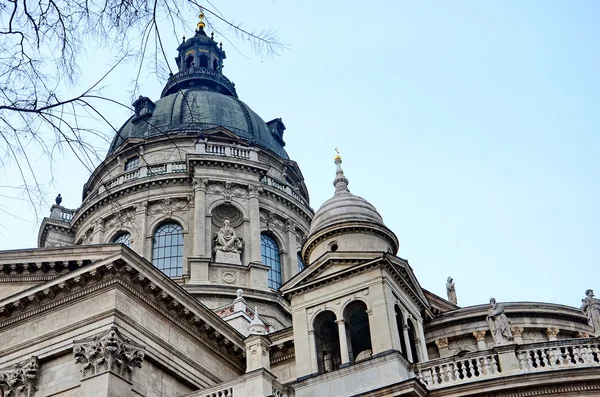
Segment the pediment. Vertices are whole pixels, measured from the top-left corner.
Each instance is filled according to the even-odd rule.
[[[331,252],[326,254],[302,272],[298,274],[281,287],[281,291],[285,296],[300,293],[304,290],[311,289],[333,282],[338,279],[351,277],[358,272],[376,266],[383,267],[397,283],[404,293],[408,295],[423,309],[428,309],[429,305],[428,300],[411,268],[406,261],[389,254],[382,254],[374,257],[373,253],[336,253],[334,258]]]
[[[243,143],[246,141],[238,135],[233,132],[225,127],[220,126],[215,128],[207,129],[202,131],[202,135],[205,139],[218,141],[225,142],[230,142]]]

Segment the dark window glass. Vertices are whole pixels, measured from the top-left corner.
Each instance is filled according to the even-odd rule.
[[[304,270],[305,269],[305,265],[302,260],[302,258],[300,252],[298,252],[297,255],[297,260],[298,272],[300,272]]]
[[[261,235],[261,248],[262,262],[270,268],[268,275],[268,284],[271,289],[278,289],[282,284],[280,254],[279,247],[273,238],[267,234],[263,233]]]
[[[139,157],[133,157],[129,159],[128,159],[125,164],[125,171],[128,171],[133,170],[138,168],[139,164]]]
[[[154,266],[170,277],[178,277],[182,275],[183,253],[183,229],[179,224],[173,223],[166,223],[157,228],[154,234],[152,261]]]
[[[131,248],[131,234],[126,232],[125,232],[117,235],[113,240],[114,243],[121,243],[125,245],[126,246]]]

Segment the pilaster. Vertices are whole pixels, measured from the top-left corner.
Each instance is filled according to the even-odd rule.
[[[205,236],[206,230],[206,187],[209,179],[204,178],[194,178],[194,206],[193,239],[193,255],[197,257],[206,257],[206,252]]]
[[[138,226],[137,231],[137,235],[133,236],[132,234],[133,242],[132,248],[139,254],[147,259],[151,260],[151,257],[146,255],[146,238],[147,232],[146,228],[148,208],[148,203],[149,202],[145,201],[140,203],[135,206],[135,222]]]
[[[248,185],[250,229],[250,235],[248,236],[249,242],[250,254],[249,256],[250,262],[260,263],[262,259],[261,255],[260,226],[259,197],[259,192],[262,188],[257,185]]]
[[[472,333],[476,341],[478,350],[483,351],[487,350],[487,345],[485,341],[486,330],[477,330],[479,331],[475,331]]]

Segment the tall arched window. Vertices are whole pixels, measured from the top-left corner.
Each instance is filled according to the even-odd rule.
[[[208,68],[209,59],[207,58],[209,57],[204,54],[201,54],[199,57],[199,67],[204,68]]]
[[[372,355],[372,347],[367,307],[365,303],[357,300],[349,304],[344,311],[344,317],[347,335],[346,336],[349,349],[350,363],[355,363],[371,357]]]
[[[399,305],[395,305],[396,320],[397,330],[398,330],[401,347],[401,353],[404,358],[408,359],[407,352],[407,346],[404,334],[404,321],[403,316],[401,310],[398,306]]]
[[[270,268],[268,274],[268,286],[273,289],[278,289],[282,284],[280,253],[279,247],[275,240],[269,235],[265,233],[261,233],[261,250],[262,262]]]
[[[183,229],[178,223],[165,223],[158,227],[154,233],[152,261],[154,266],[170,277],[177,277],[182,275],[183,255]]]
[[[408,318],[407,321],[408,330],[409,342],[410,347],[413,360],[413,363],[418,363],[419,361],[419,357],[417,352],[416,339],[416,333],[415,335],[416,329],[414,325],[414,324],[410,318]]]
[[[114,243],[119,243],[123,244],[128,247],[131,248],[131,234],[127,232],[122,232],[117,235],[112,241]]]
[[[334,371],[338,369],[341,363],[338,327],[336,320],[336,315],[330,311],[324,311],[315,318],[313,325],[315,340],[317,361],[319,374],[325,373]]]
[[[298,252],[297,255],[297,259],[298,273],[302,272],[305,268],[305,265],[302,259],[300,252]]]

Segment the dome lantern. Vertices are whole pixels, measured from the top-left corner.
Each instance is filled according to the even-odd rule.
[[[177,49],[179,55],[175,58],[178,68],[178,72],[170,76],[168,81],[162,92],[161,97],[169,95],[186,88],[197,87],[227,95],[237,97],[237,95],[234,84],[222,74],[223,65],[223,61],[226,57],[225,51],[222,48],[214,39],[214,35],[209,36],[205,33],[204,29],[206,25],[203,11],[199,15],[200,20],[197,24],[197,29],[192,37],[182,42]]]

